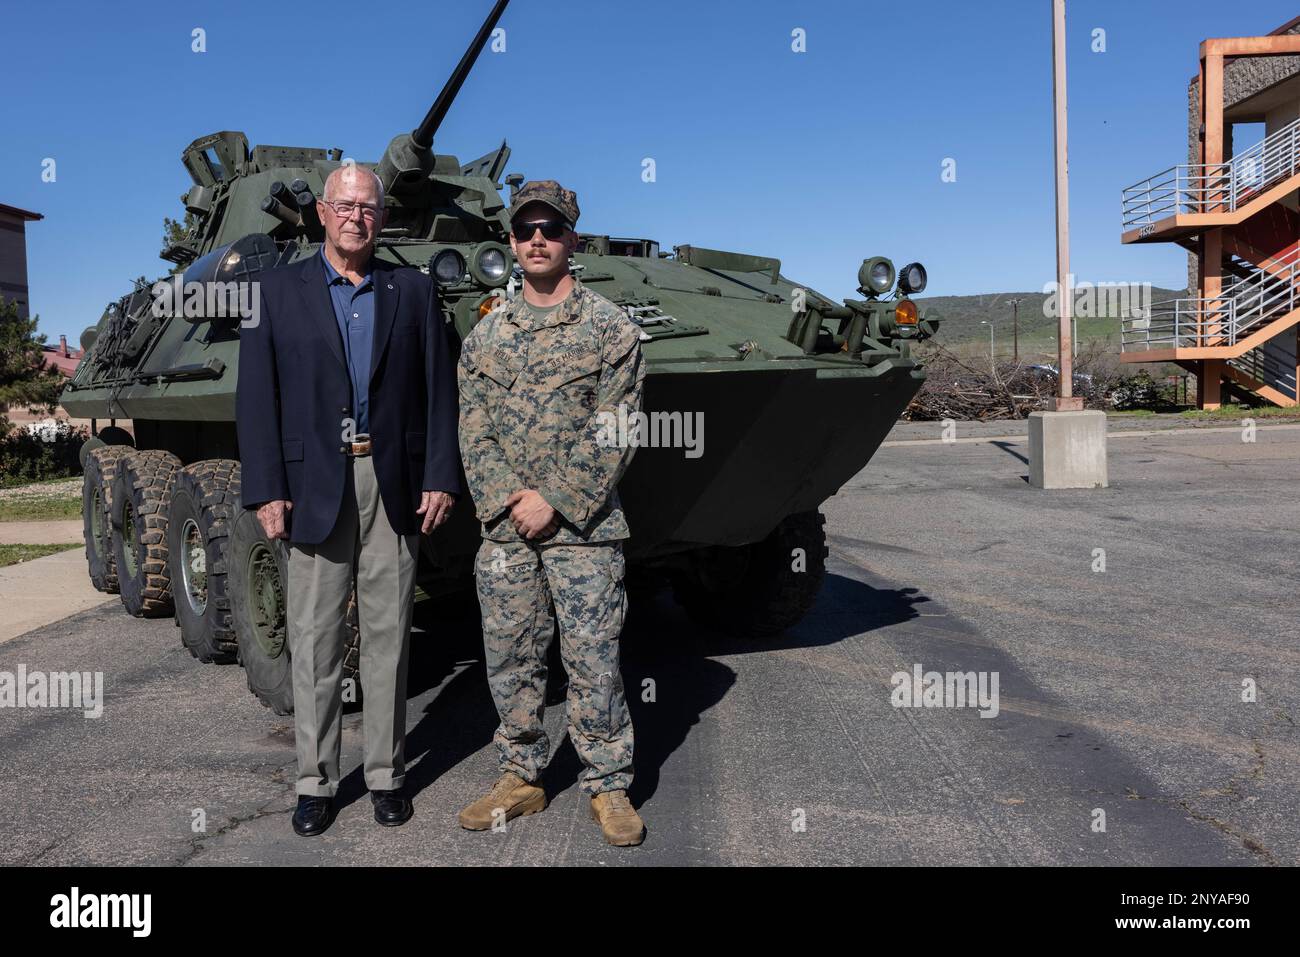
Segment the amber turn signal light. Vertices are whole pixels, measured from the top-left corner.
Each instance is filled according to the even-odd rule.
[[[902,300],[898,302],[895,311],[895,319],[898,324],[903,325],[915,325],[918,321],[918,311],[915,303],[909,300]]]
[[[478,308],[479,319],[482,319],[493,310],[503,303],[500,296],[494,294],[487,297],[481,302]]]

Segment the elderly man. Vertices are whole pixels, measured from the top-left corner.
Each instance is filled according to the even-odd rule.
[[[480,831],[545,807],[545,793],[537,781],[550,756],[543,723],[548,649],[558,619],[561,659],[569,676],[568,733],[585,768],[580,785],[608,843],[621,846],[641,844],[645,826],[625,793],[632,779],[633,730],[620,671],[619,641],[626,607],[622,542],[629,534],[616,486],[634,451],[602,441],[604,417],[639,412],[644,375],[639,330],[616,305],[573,279],[568,265],[579,239],[574,229],[579,212],[575,194],[551,180],[525,184],[511,202],[511,245],[523,274],[522,294],[485,317],[465,339],[458,370],[461,400],[460,441],[468,482],[484,532],[476,567],[488,679],[501,722],[495,735],[501,776],[492,790],[459,813],[462,827]]]
[[[435,288],[426,275],[374,258],[374,247],[387,218],[382,184],[370,170],[346,164],[329,175],[317,210],[327,235],[319,253],[261,275],[261,323],[242,331],[237,416],[244,507],[253,508],[267,537],[290,542],[287,602],[298,763],[296,833],[310,837],[329,828],[339,779],[343,656],[347,635],[345,612],[355,585],[360,633],[360,677],[364,692],[364,776],[379,824],[396,827],[411,818],[412,804],[403,790],[408,648],[419,537],[445,522],[460,487],[454,371]]]

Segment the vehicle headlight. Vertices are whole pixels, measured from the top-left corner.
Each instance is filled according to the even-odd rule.
[[[927,287],[927,273],[922,264],[914,262],[903,267],[899,273],[899,285],[902,291],[908,295],[921,293]]]
[[[460,281],[464,277],[466,268],[464,258],[455,249],[444,249],[435,255],[431,262],[430,271],[435,280],[441,284],[453,284]]]
[[[883,294],[889,291],[893,286],[895,278],[895,270],[891,261],[884,257],[874,257],[864,261],[859,271],[858,277],[862,291]]]
[[[475,254],[471,266],[472,275],[482,286],[497,286],[503,284],[509,273],[510,260],[506,249],[499,244],[489,243],[480,247]]]

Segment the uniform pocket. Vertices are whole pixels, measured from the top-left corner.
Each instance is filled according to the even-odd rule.
[[[608,734],[610,729],[615,728],[615,711],[614,702],[615,678],[612,672],[604,672],[596,676],[595,684],[592,690],[592,712],[602,732]]]
[[[571,356],[566,356],[539,378],[539,388],[547,395],[549,405],[556,410],[562,419],[582,421],[596,407],[601,367],[600,355],[586,352]]]
[[[599,354],[589,353],[577,357],[565,363],[555,373],[551,381],[558,385],[565,385],[591,377],[597,377],[601,367],[601,360]]]
[[[519,366],[514,363],[505,361],[499,357],[489,354],[480,359],[477,370],[503,387],[509,389],[513,384],[519,373]]]

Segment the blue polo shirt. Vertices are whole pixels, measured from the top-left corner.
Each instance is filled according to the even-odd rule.
[[[358,434],[369,434],[368,404],[373,341],[375,295],[372,276],[368,271],[359,286],[355,286],[335,270],[325,255],[322,245],[320,254],[324,267],[331,299],[342,341],[352,387],[352,406]]]

